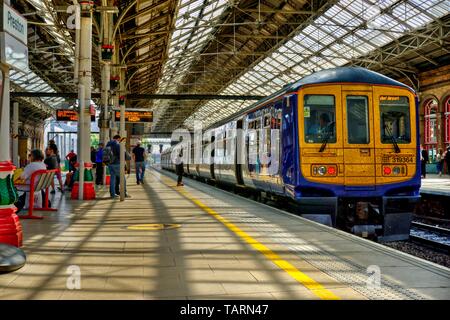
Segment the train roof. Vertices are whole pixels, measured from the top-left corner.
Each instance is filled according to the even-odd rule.
[[[210,129],[224,124],[237,119],[241,116],[248,113],[271,100],[286,93],[298,91],[301,87],[309,85],[331,83],[351,83],[355,84],[359,83],[363,84],[382,85],[400,87],[407,89],[415,93],[415,91],[410,87],[402,83],[379,73],[360,67],[339,67],[335,68],[322,70],[309,75],[295,82],[286,85],[281,89],[266,97],[260,100],[246,108],[220,121],[210,125],[207,129]]]
[[[289,85],[289,90],[297,90],[306,85],[330,83],[358,83],[393,86],[403,87],[413,91],[413,89],[406,85],[381,74],[361,67],[337,67],[339,68],[328,69],[317,72],[307,76]]]

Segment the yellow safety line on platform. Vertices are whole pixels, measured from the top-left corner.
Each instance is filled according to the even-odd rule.
[[[293,278],[307,288],[318,297],[325,300],[339,300],[340,298],[332,292],[299,270],[293,265],[287,261],[282,259],[280,256],[245,232],[212,209],[197,199],[191,196],[189,193],[182,189],[175,187],[171,187],[193,202],[199,207],[222,223],[229,229],[254,248],[260,252],[276,265],[287,273]]]

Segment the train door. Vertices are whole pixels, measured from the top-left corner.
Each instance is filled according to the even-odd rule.
[[[269,173],[271,178],[271,191],[274,193],[284,194],[284,190],[281,178],[281,160],[280,162],[281,154],[281,130],[282,108],[282,102],[278,101],[272,109],[271,129],[270,146],[270,159],[271,157]]]
[[[295,162],[294,158],[295,152],[295,126],[293,110],[293,103],[291,97],[293,96],[283,97],[282,119],[281,124],[281,140],[282,152],[281,150],[282,157],[280,162],[281,170],[282,182],[285,188],[285,191],[292,195],[294,194],[295,172]]]
[[[348,91],[343,89],[342,94],[343,120],[344,146],[344,166],[345,170],[344,181],[344,185],[347,190],[351,190],[353,188],[369,190],[375,190],[375,176],[376,178],[375,163],[374,121],[372,92],[367,90],[353,91]]]

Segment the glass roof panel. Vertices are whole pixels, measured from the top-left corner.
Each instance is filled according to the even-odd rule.
[[[211,22],[214,18],[220,16],[228,6],[228,2],[224,0],[180,0],[181,2],[176,20],[175,29],[171,37],[170,48],[176,46],[180,50],[174,51],[169,50],[169,56],[163,68],[163,77],[168,76],[172,84],[176,78],[178,83],[186,75],[188,70],[194,59],[186,59],[186,48],[191,57],[199,53],[207,42],[208,37],[213,30]],[[157,93],[174,93],[178,85],[167,86],[161,82]],[[183,70],[179,68],[182,62],[186,63],[186,69]],[[179,28],[187,28],[186,31],[179,32]],[[160,102],[155,102],[157,107]]]
[[[340,0],[309,25],[298,32],[293,38],[262,60],[251,70],[237,78],[221,92],[225,94],[270,94],[293,80],[298,80],[297,75],[304,76],[314,71],[345,65],[353,58],[357,58],[391,42],[408,32],[425,25],[434,19],[441,17],[450,12],[450,1],[442,0],[409,0],[405,1],[389,0]],[[213,123],[225,117],[225,112],[215,113],[201,120],[205,123]],[[185,125],[198,114],[207,110],[210,104],[206,103],[185,121]],[[246,102],[239,105],[239,110],[253,102]],[[254,72],[263,70],[270,72],[264,75]]]

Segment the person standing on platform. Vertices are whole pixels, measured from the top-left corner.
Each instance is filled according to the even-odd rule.
[[[44,161],[44,163],[46,166],[47,170],[54,170],[58,168],[58,164],[56,155],[57,149],[55,144],[51,144],[46,148],[45,153],[46,157]],[[51,194],[55,194],[55,189],[54,182],[53,180],[51,184],[52,188]]]
[[[446,163],[447,169],[447,174],[450,175],[450,147],[447,147],[446,154],[445,152],[444,158]]]
[[[103,161],[103,150],[104,144],[100,142],[98,146],[98,147],[95,160],[96,166],[96,185],[102,185],[103,183],[103,176],[104,172]]]
[[[177,186],[183,186],[182,179],[184,173],[183,162],[183,149],[181,148],[177,158],[176,161],[176,173],[178,177],[177,180]]]
[[[96,156],[97,152],[94,146],[91,146],[90,154],[90,158],[91,162],[92,163],[94,168],[97,166],[95,166],[96,162]]]
[[[437,174],[438,172],[439,176],[440,178],[442,176],[442,172],[444,167],[444,156],[442,148],[439,148],[438,152],[436,156]]]
[[[423,145],[421,147],[421,172],[422,178],[426,178],[426,164],[428,163],[429,159],[428,151],[425,149]]]
[[[69,173],[75,171],[75,167],[74,166],[77,160],[77,156],[75,152],[74,154],[74,150],[72,150],[66,155],[65,160],[66,158],[69,162]]]
[[[118,197],[116,194],[116,184],[118,187],[120,180],[120,142],[121,138],[120,135],[115,135],[112,140],[107,143],[106,147],[103,151],[103,160],[108,163],[108,167],[110,172],[110,195],[113,199]],[[129,197],[126,191],[126,180],[125,180],[124,188],[126,197]]]
[[[61,158],[56,144],[54,140],[49,140],[49,146],[53,145],[54,147],[56,157],[57,161],[57,167],[58,171],[56,172],[56,176],[60,186],[60,189],[61,193],[64,193],[64,185],[62,180],[61,167]]]
[[[135,148],[133,148],[132,153],[133,160],[135,161],[136,177],[136,183],[139,185],[144,183],[145,166],[146,154],[145,150],[142,146],[141,148],[141,143],[142,142],[138,141]]]

